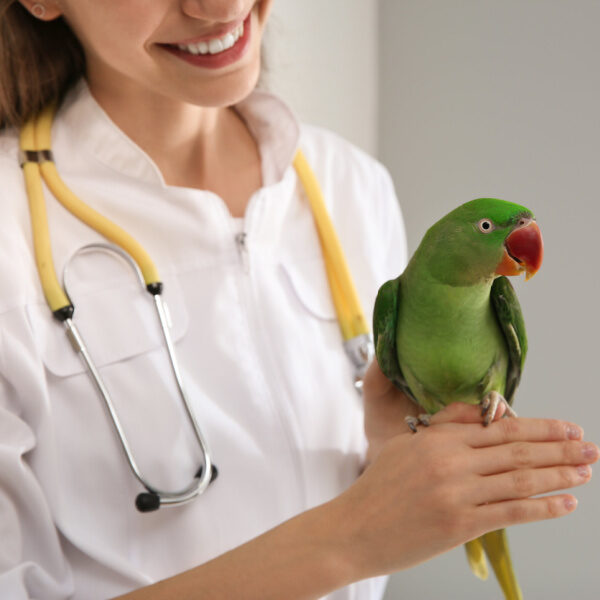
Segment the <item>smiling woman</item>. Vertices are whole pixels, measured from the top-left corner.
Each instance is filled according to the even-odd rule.
[[[356,393],[369,356],[365,333],[349,340],[336,321],[334,306],[363,304],[370,314],[379,285],[401,272],[406,262],[405,235],[391,180],[383,165],[327,130],[301,124],[278,97],[255,88],[261,69],[261,43],[273,0],[0,0],[0,203],[0,284],[0,597],[90,600],[121,595],[148,600],[166,598],[380,600],[387,573],[410,567],[494,528],[564,515],[575,507],[573,496],[563,494],[537,499],[529,496],[586,482],[597,448],[582,443],[580,428],[570,423],[519,419],[482,428],[477,408],[452,406],[434,415],[429,430],[410,435],[403,420],[416,409],[383,375],[374,361],[364,375],[362,400]],[[144,282],[152,297],[135,287],[119,261],[92,253],[105,236],[146,257],[163,279]],[[69,289],[77,304],[48,309],[45,280],[52,264],[69,270]],[[172,308],[168,354],[178,354],[179,368],[171,368],[153,315],[142,296],[160,308],[162,292]],[[333,274],[322,258],[322,243],[346,248],[351,281],[338,251]],[[171,507],[163,490],[186,490],[190,480],[202,480],[202,490]],[[220,475],[212,481],[206,452],[199,451],[192,416],[197,419]],[[130,448],[121,445],[103,403],[108,392]],[[122,451],[130,449],[152,485],[130,471]],[[78,354],[83,354],[82,337],[97,372],[91,380]],[[70,327],[75,320],[82,336],[67,337],[52,312]],[[178,400],[184,381],[189,401],[187,409]]]

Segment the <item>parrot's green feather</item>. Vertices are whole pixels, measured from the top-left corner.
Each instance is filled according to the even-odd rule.
[[[400,300],[400,277],[384,283],[378,291],[373,314],[373,330],[375,351],[379,365],[385,375],[401,390],[416,402],[399,366],[397,355],[396,340],[398,307]]]
[[[506,340],[509,356],[509,366],[507,372],[505,392],[504,396],[507,401],[512,404],[515,392],[520,380],[527,352],[527,339],[524,321],[519,302],[510,281],[505,277],[498,277],[492,286],[490,296],[497,318]]]

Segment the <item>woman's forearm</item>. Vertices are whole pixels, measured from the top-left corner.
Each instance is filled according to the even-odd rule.
[[[301,514],[234,549],[202,565],[121,597],[128,600],[196,599],[215,600],[238,598],[246,600],[306,600],[320,597],[351,582],[357,578],[350,558],[349,539],[344,539],[342,518],[336,502],[325,504]]]

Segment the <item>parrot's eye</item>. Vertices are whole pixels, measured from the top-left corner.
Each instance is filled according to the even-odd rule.
[[[494,226],[493,222],[489,219],[481,219],[478,223],[477,225],[479,230],[483,233],[489,233],[494,230]]]

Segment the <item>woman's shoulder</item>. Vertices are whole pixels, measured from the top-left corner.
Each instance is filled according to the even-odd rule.
[[[313,158],[316,164],[323,164],[331,169],[344,171],[350,169],[354,170],[358,169],[359,174],[368,177],[378,177],[387,170],[377,159],[336,132],[317,125],[301,123],[300,147],[306,155],[308,159]]]
[[[0,255],[0,287],[3,291],[0,295],[0,313],[6,309],[14,300],[13,296],[20,294],[16,282],[22,278],[22,274],[27,271],[27,267],[32,262],[30,246],[30,231],[31,227],[24,179],[18,156],[19,145],[18,134],[15,130],[8,129],[0,131],[0,203],[2,207],[2,217],[0,221],[0,235],[3,251]]]
[[[366,281],[371,278],[380,283],[403,270],[406,259],[406,244],[402,216],[391,176],[386,168],[377,159],[335,132],[313,125],[301,125],[300,148],[303,152],[320,185],[330,214],[352,265],[352,269]]]
[[[11,127],[0,130],[0,160],[4,161],[7,160],[11,160],[16,163],[18,154],[19,142],[19,135],[17,130]]]
[[[0,130],[0,196],[2,199],[3,211],[6,211],[11,198],[18,194],[24,194],[24,180],[21,168],[19,162],[19,139],[18,132],[12,128]]]
[[[23,183],[23,178],[18,158],[19,154],[19,140],[18,133],[14,128],[0,130],[0,196],[5,197],[7,193],[11,192],[14,187],[18,185],[22,187]],[[3,208],[7,205],[3,202]]]
[[[398,204],[392,179],[386,167],[374,157],[337,133],[319,126],[302,124],[299,148],[305,155],[321,186],[326,198],[338,198],[343,210],[348,210],[353,204],[360,213],[367,208],[372,213],[374,209],[381,214],[384,220],[389,212],[398,210]]]
[[[304,153],[322,188],[325,196],[329,201],[337,199],[341,210],[346,211],[353,207],[360,215],[367,209],[371,215],[375,212],[381,215],[383,220],[387,219],[390,212],[397,212],[399,208],[393,182],[388,170],[380,161],[339,134],[317,125],[301,125],[300,148]]]

